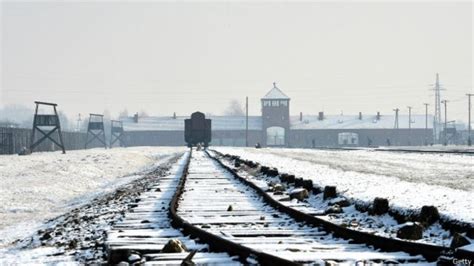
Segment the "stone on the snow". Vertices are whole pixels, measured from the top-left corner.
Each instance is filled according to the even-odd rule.
[[[376,197],[373,202],[373,206],[372,210],[375,215],[381,215],[387,213],[389,210],[389,204],[388,200],[389,199]]]
[[[303,180],[303,188],[308,189],[306,190],[311,191],[313,188],[313,184],[312,180]]]
[[[266,175],[269,169],[270,168],[266,166],[262,166],[261,165],[260,170],[261,173]]]
[[[450,247],[454,249],[460,247],[471,244],[470,243],[470,241],[463,235],[458,233],[454,233],[452,241],[450,245]]]
[[[333,199],[328,202],[328,205],[337,205],[341,207],[347,207],[351,204],[350,203],[346,198],[342,197],[338,197]]]
[[[430,225],[439,220],[440,216],[438,211],[436,207],[434,206],[423,206],[420,213],[419,218],[419,222],[420,222],[425,225]]]
[[[409,222],[399,228],[397,232],[397,237],[401,239],[415,240],[422,239],[423,227],[418,223]]]
[[[31,155],[32,151],[31,153],[31,150],[25,147],[23,147],[18,154],[19,155]]]
[[[229,205],[227,211],[233,211],[233,206],[231,205]]]
[[[303,188],[296,188],[298,189],[293,189],[290,193],[290,199],[298,199],[300,201],[304,200],[304,199],[309,197],[309,194],[307,190]]]
[[[339,205],[335,204],[335,205],[330,206],[325,210],[325,214],[335,214],[342,213],[343,211],[341,207]]]
[[[70,249],[76,249],[78,246],[78,240],[74,239],[73,239],[69,242],[68,247]]]
[[[288,178],[289,174],[285,173],[280,174],[280,178],[279,176],[281,182],[288,182]]]
[[[170,239],[167,244],[163,247],[162,252],[163,253],[177,253],[186,252],[187,250],[186,246],[179,240],[177,239]]]
[[[253,168],[254,168],[258,165],[254,162],[249,160],[250,161],[246,161],[245,163],[248,167]]]
[[[288,173],[284,173],[280,175],[280,180],[283,182],[290,183],[294,183],[295,179],[295,176],[294,175],[286,174]]]
[[[323,199],[325,200],[331,198],[335,198],[337,195],[336,191],[336,187],[334,186],[325,186],[324,188]]]
[[[132,263],[140,261],[141,259],[140,255],[136,254],[132,254],[128,257],[128,261]]]
[[[313,185],[312,192],[315,196],[316,195],[322,193],[322,189],[320,187],[314,186]]]
[[[356,220],[350,220],[352,221],[348,224],[352,227],[358,227],[359,226],[359,222]]]
[[[325,266],[335,266],[339,265],[339,263],[335,261],[331,260],[326,260],[325,262]]]
[[[267,172],[267,175],[273,177],[279,176],[278,175],[279,173],[277,169],[275,168],[271,168],[273,169],[269,169]]]
[[[277,183],[278,184],[274,184],[271,189],[272,192],[282,192],[286,190],[286,188],[283,184]]]
[[[52,238],[51,233],[49,232],[45,232],[40,238],[41,241],[48,240]]]
[[[295,181],[295,186],[296,188],[301,187],[303,187],[303,179],[301,178],[296,178]]]
[[[289,175],[288,178],[288,183],[294,183],[296,178],[295,177],[294,175]]]

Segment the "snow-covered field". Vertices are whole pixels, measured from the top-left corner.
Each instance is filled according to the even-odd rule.
[[[393,146],[387,147],[389,146],[383,146],[376,149],[381,150],[399,150],[412,151],[433,152],[442,152],[453,153],[459,152],[470,153],[474,154],[474,148],[473,146],[461,145],[448,145],[446,146],[438,144],[437,145],[427,146]]]
[[[0,155],[0,247],[7,245],[12,240],[26,236],[36,230],[46,219],[50,219],[84,203],[100,194],[109,192],[121,185],[140,177],[143,173],[185,151],[185,147],[130,147],[132,148],[97,149],[69,151],[65,155],[59,152],[35,153],[29,156],[5,155]]]
[[[474,157],[470,155],[448,154],[434,154],[400,153],[365,150],[345,151],[333,150],[279,149],[264,149],[219,147],[215,149],[224,153],[234,154],[246,159],[255,161],[268,166],[277,167],[280,171],[290,173],[308,179],[312,179],[314,183],[321,186],[332,185],[337,186],[338,191],[351,198],[370,202],[376,197],[384,197],[389,199],[391,206],[397,208],[418,209],[425,205],[432,205],[437,206],[442,215],[469,223],[474,223],[474,201],[472,196],[474,191]]]

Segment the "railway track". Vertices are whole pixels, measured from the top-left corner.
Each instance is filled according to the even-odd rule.
[[[123,221],[115,225],[108,235],[107,244],[110,264],[126,261],[133,255],[147,264],[180,264],[187,261],[198,263],[286,265],[301,264],[344,264],[353,265],[372,264],[425,263],[434,259],[429,256],[422,256],[423,251],[407,253],[393,248],[380,250],[374,243],[359,235],[347,236],[345,231],[337,232],[340,228],[318,223],[277,202],[256,186],[240,177],[233,171],[212,157],[205,151],[195,151],[186,154],[172,170],[170,175],[162,179],[149,191],[141,195],[132,213],[126,215]],[[167,253],[161,252],[164,246],[170,239],[179,239],[187,248],[188,252],[178,253]]]
[[[125,218],[120,222],[114,225],[107,233],[106,247],[108,255],[108,264],[117,264],[121,262],[136,263],[146,263],[148,265],[179,265],[188,259],[198,264],[215,264],[219,263],[228,265],[239,264],[236,259],[231,257],[226,253],[214,253],[208,252],[208,248],[206,244],[201,244],[186,236],[179,230],[172,228],[169,217],[169,206],[181,178],[185,172],[189,161],[190,154],[188,151],[170,170],[168,175],[158,179],[150,188],[147,192],[141,194],[132,205],[132,211],[125,214]],[[165,246],[171,239],[180,241],[188,249],[184,252],[174,253],[167,253],[161,252]]]
[[[202,231],[246,248],[251,255],[245,259],[246,252],[233,253],[240,256],[242,260],[251,258],[263,264],[276,263],[278,259],[290,264],[333,263],[407,263],[426,262],[423,256],[410,254],[402,252],[382,252],[364,244],[359,244],[335,237],[321,228],[310,224],[299,222],[285,213],[271,206],[251,187],[244,183],[203,152],[195,152],[191,160],[180,199],[177,208],[177,215],[188,224]],[[264,254],[270,257],[260,260],[259,256]],[[213,239],[208,239],[212,243]]]

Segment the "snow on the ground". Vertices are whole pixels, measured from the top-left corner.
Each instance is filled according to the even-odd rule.
[[[399,150],[414,151],[435,152],[455,152],[474,153],[474,146],[460,145],[446,145],[435,144],[437,145],[427,146],[382,146],[376,149],[383,150]]]
[[[419,209],[424,205],[435,205],[442,214],[448,217],[470,223],[474,223],[474,201],[472,196],[474,188],[474,159],[471,155],[448,154],[437,154],[399,153],[363,150],[358,151],[287,149],[265,149],[218,147],[218,151],[240,156],[245,159],[252,160],[271,167],[276,167],[282,172],[287,172],[308,179],[312,179],[315,184],[320,186],[333,185],[337,186],[338,191],[349,197],[370,202],[376,197],[384,197],[389,199],[391,206],[396,208]]]
[[[35,231],[46,219],[50,219],[84,203],[100,194],[109,192],[121,185],[136,179],[143,173],[185,151],[185,147],[129,147],[131,148],[96,149],[69,151],[65,154],[54,152],[34,153],[28,156],[6,155],[0,155],[0,247],[5,246],[13,240],[24,237]]]

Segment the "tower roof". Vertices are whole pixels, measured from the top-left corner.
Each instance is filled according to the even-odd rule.
[[[282,99],[289,100],[290,98],[286,95],[277,87],[275,81],[273,84],[273,88],[261,99]]]

